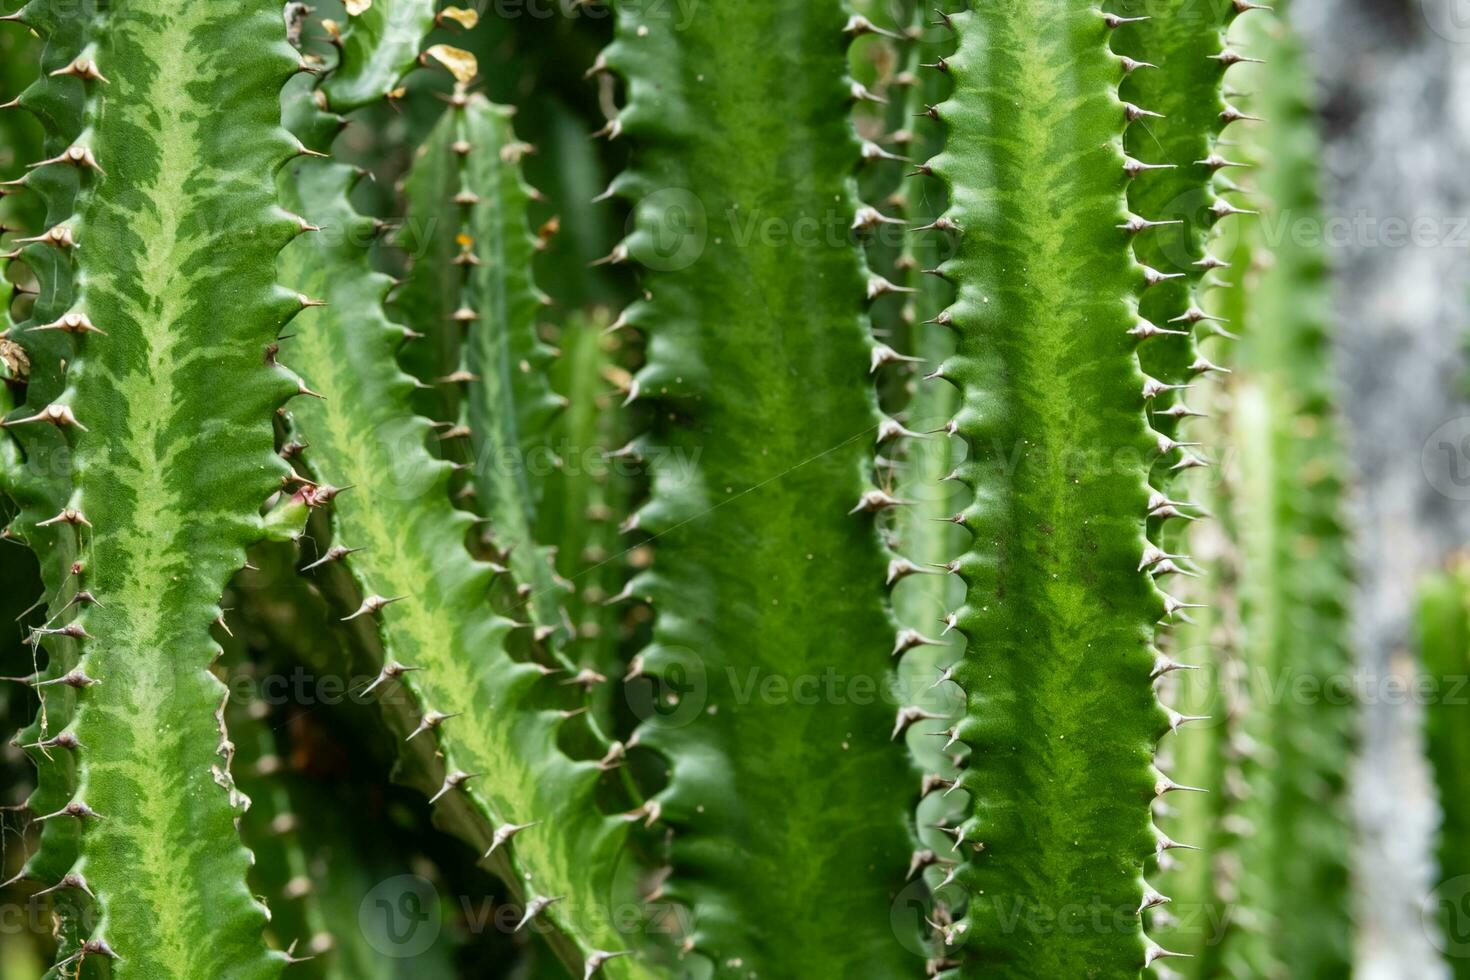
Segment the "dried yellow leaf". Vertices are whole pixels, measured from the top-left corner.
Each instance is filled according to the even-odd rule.
[[[359,16],[372,6],[372,0],[345,0],[346,13],[350,16]]]
[[[454,77],[459,82],[468,84],[478,73],[478,63],[474,54],[447,44],[438,44],[429,48],[426,54],[441,63]]]
[[[479,14],[476,10],[450,6],[444,9],[438,15],[441,21],[446,20],[454,21],[467,30],[472,29],[478,24]]]

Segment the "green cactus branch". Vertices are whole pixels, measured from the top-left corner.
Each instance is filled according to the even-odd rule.
[[[683,27],[637,3],[617,3],[616,38],[602,62],[627,81],[628,102],[603,133],[631,145],[632,166],[615,181],[614,192],[635,201],[634,232],[610,257],[642,264],[645,296],[619,319],[648,333],[648,360],[630,386],[629,402],[649,405],[647,429],[632,448],[670,460],[653,473],[651,498],[627,527],[653,539],[654,559],[627,592],[652,601],[654,640],[633,662],[637,683],[652,684],[662,709],[643,712],[638,743],[665,755],[671,776],[656,801],[673,834],[666,894],[697,910],[684,945],[712,957],[716,976],[909,976],[918,966],[916,922],[890,924],[889,902],[901,887],[910,844],[905,826],[917,781],[890,742],[891,622],[883,601],[884,557],[870,515],[892,499],[869,484],[870,451],[881,421],[861,379],[893,355],[865,335],[863,295],[891,288],[866,273],[849,235],[858,211],[851,175],[861,156],[849,122],[842,4],[823,0],[801,7],[763,0],[705,7]],[[836,694],[809,697],[816,684],[837,684]]]
[[[1250,673],[1272,685],[1252,683],[1253,710],[1244,728],[1255,748],[1245,763],[1250,831],[1242,842],[1241,903],[1253,920],[1234,951],[1254,976],[1280,971],[1295,977],[1339,977],[1350,971],[1352,936],[1348,857],[1351,842],[1344,765],[1352,754],[1354,715],[1347,680],[1353,673],[1346,602],[1351,590],[1348,543],[1342,516],[1345,463],[1337,425],[1329,330],[1330,300],[1326,258],[1321,248],[1290,234],[1267,244],[1264,230],[1322,214],[1317,182],[1318,144],[1308,98],[1312,84],[1299,46],[1282,17],[1244,21],[1240,49],[1269,64],[1269,79],[1258,71],[1243,81],[1254,113],[1268,121],[1250,126],[1246,150],[1259,170],[1251,195],[1264,214],[1252,228],[1255,254],[1266,260],[1247,280],[1250,294],[1242,336],[1232,353],[1233,443],[1250,466],[1242,472],[1234,520],[1241,529],[1244,656]],[[1305,680],[1319,693],[1281,697],[1276,690],[1297,691]]]
[[[536,334],[547,299],[532,280],[532,260],[538,246],[530,231],[529,209],[534,193],[520,176],[519,159],[532,149],[515,137],[509,110],[458,90],[418,161],[427,176],[407,181],[410,220],[427,227],[427,221],[438,218],[428,262],[419,262],[411,278],[438,279],[445,274],[431,263],[446,263],[454,280],[445,284],[454,307],[441,315],[442,302],[420,308],[428,317],[409,321],[423,334],[464,333],[464,343],[433,340],[435,348],[459,348],[461,359],[456,368],[436,381],[465,388],[461,423],[444,434],[468,441],[477,509],[489,518],[494,540],[521,591],[538,640],[563,645],[567,637],[560,599],[568,589],[556,576],[551,551],[533,538],[543,486],[556,461],[546,436],[563,403],[551,390],[545,373],[554,353]]]
[[[1447,572],[1426,579],[1419,588],[1415,619],[1415,640],[1423,674],[1439,695],[1426,708],[1425,737],[1442,815],[1437,839],[1438,883],[1452,882],[1470,874],[1470,743],[1470,725],[1466,721],[1462,700],[1452,695],[1463,690],[1470,671],[1470,570],[1459,557]],[[1450,888],[1435,891],[1442,927],[1450,938],[1459,919]],[[1458,980],[1470,976],[1470,957],[1446,957],[1452,975]]]
[[[279,123],[279,91],[296,66],[275,3],[248,2],[223,9],[139,0],[102,4],[34,0],[18,16],[49,39],[42,79],[20,98],[49,124],[48,159],[24,181],[47,205],[47,229],[22,243],[42,286],[33,318],[14,332],[33,361],[27,402],[4,422],[23,442],[28,466],[16,490],[23,507],[11,531],[41,553],[51,611],[38,636],[51,661],[31,682],[44,702],[35,725],[23,735],[42,774],[30,807],[49,826],[27,872],[61,895],[63,915],[86,915],[79,944],[63,945],[58,969],[107,958],[114,978],[271,977],[285,964],[260,941],[266,913],[245,885],[249,856],[234,831],[239,805],[219,711],[225,690],[208,669],[219,650],[209,634],[226,580],[264,531],[258,509],[287,473],[273,453],[272,413],[298,384],[264,354],[281,328],[301,308],[297,296],[275,284],[275,253],[304,228],[274,204],[273,173],[294,151]]]
[[[957,301],[941,318],[957,335],[957,353],[937,368],[937,378],[959,388],[963,405],[949,427],[971,451],[954,474],[976,497],[952,519],[973,533],[971,549],[949,566],[967,584],[967,601],[946,620],[969,641],[964,658],[940,677],[964,690],[968,708],[950,734],[971,751],[954,783],[970,801],[964,818],[942,829],[942,853],[957,863],[937,893],[940,946],[958,958],[957,975],[1025,977],[1135,974],[1163,953],[1143,935],[1140,912],[1158,900],[1143,879],[1146,860],[1166,844],[1151,824],[1150,803],[1178,786],[1152,766],[1155,743],[1171,725],[1151,686],[1162,665],[1153,647],[1155,623],[1179,610],[1153,583],[1144,519],[1161,508],[1147,484],[1151,463],[1179,447],[1147,427],[1138,348],[1151,331],[1137,311],[1138,294],[1162,275],[1133,260],[1125,197],[1132,172],[1121,149],[1126,125],[1140,114],[1117,97],[1126,68],[1108,47],[1114,19],[1092,9],[1027,6],[978,9],[948,18],[961,39],[957,53],[942,64],[955,92],[937,111],[950,127],[947,149],[928,166],[948,184],[953,204],[937,234],[958,236],[957,254],[941,269],[958,287]],[[1087,917],[1100,908],[1109,927],[1087,928]]]
[[[495,573],[490,565],[473,560],[463,544],[474,517],[453,507],[447,494],[452,464],[434,459],[425,448],[433,426],[411,410],[414,383],[395,360],[407,330],[387,319],[381,305],[392,281],[370,270],[367,248],[377,224],[354,210],[347,195],[359,175],[349,166],[320,160],[298,163],[282,183],[281,196],[330,233],[296,243],[282,254],[282,269],[325,306],[306,315],[292,351],[319,398],[296,405],[291,417],[313,472],[325,482],[314,491],[316,501],[331,501],[333,544],[311,564],[348,573],[362,601],[351,617],[368,625],[382,651],[379,683],[392,723],[413,749],[437,746],[436,757],[412,754],[408,776],[435,795],[444,821],[470,841],[519,894],[527,914],[553,926],[552,944],[577,971],[593,963],[613,977],[645,976],[647,966],[625,954],[630,940],[615,929],[613,879],[630,819],[598,810],[598,782],[617,763],[620,746],[606,747],[604,759],[570,759],[558,745],[566,727],[579,725],[576,692],[542,664],[514,658],[506,648],[516,624],[494,612],[487,599]],[[326,148],[339,123],[316,112],[305,97],[290,99],[294,128],[307,144]]]

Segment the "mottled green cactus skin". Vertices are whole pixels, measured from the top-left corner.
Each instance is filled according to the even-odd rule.
[[[1470,570],[1461,558],[1449,571],[1426,579],[1419,588],[1415,620],[1415,642],[1423,674],[1437,695],[1426,707],[1425,742],[1436,785],[1441,815],[1437,846],[1438,873],[1434,880],[1438,884],[1470,874],[1470,728],[1465,715],[1463,695],[1470,670]],[[1455,930],[1463,930],[1463,916],[1448,900],[1439,907],[1442,927],[1458,946],[1464,938]],[[1445,959],[1456,980],[1470,977],[1470,958],[1450,955]],[[1445,888],[1446,900],[1460,892]]]
[[[64,893],[62,915],[86,914],[87,926],[62,947],[58,969],[104,966],[114,978],[271,977],[285,962],[260,941],[265,912],[245,884],[249,855],[233,830],[238,807],[217,713],[225,691],[208,669],[218,650],[209,634],[224,584],[263,529],[258,510],[286,473],[272,451],[271,413],[295,388],[295,380],[265,358],[265,348],[300,307],[295,295],[275,284],[275,253],[301,230],[298,221],[275,206],[272,173],[292,152],[278,114],[278,91],[297,63],[281,34],[280,10],[275,4],[248,2],[224,8],[134,0],[101,6],[36,0],[20,16],[48,39],[44,78],[21,98],[49,124],[48,154],[79,146],[91,156],[37,168],[26,184],[45,201],[52,237],[24,249],[43,286],[34,316],[16,332],[34,363],[27,402],[5,419],[26,450],[27,469],[15,491],[23,507],[11,529],[41,554],[53,629],[74,626],[77,638],[46,637],[51,662],[40,678],[44,708],[22,741],[34,744],[71,732],[81,747],[38,746],[31,751],[42,774],[30,808],[50,825],[29,874]],[[101,333],[41,329],[69,314],[86,317]],[[63,873],[81,874],[88,888],[67,888]],[[70,803],[98,816],[55,815]],[[76,667],[75,686],[55,681]]]
[[[936,896],[956,917],[943,931],[963,977],[1135,976],[1157,953],[1144,936],[1139,911],[1146,903],[1145,862],[1157,849],[1149,803],[1166,786],[1152,766],[1154,745],[1169,725],[1152,689],[1154,624],[1165,616],[1166,602],[1143,569],[1149,468],[1161,449],[1145,421],[1136,306],[1146,280],[1125,232],[1124,108],[1116,93],[1125,72],[1109,48],[1109,25],[1096,9],[1054,4],[981,8],[952,17],[960,48],[946,64],[955,92],[938,110],[949,126],[948,148],[929,165],[949,185],[960,244],[943,273],[957,285],[958,298],[947,314],[957,336],[957,353],[940,367],[940,380],[958,387],[963,402],[954,429],[970,450],[956,474],[976,497],[955,519],[974,535],[969,549],[953,566],[969,592],[950,622],[969,641],[964,657],[947,675],[966,695],[967,709],[953,733],[970,751],[958,780],[969,799],[968,815],[947,830],[955,882]]]
[[[1241,531],[1244,658],[1251,677],[1252,711],[1244,729],[1256,749],[1246,764],[1249,831],[1241,843],[1241,902],[1251,921],[1234,950],[1242,975],[1321,978],[1346,976],[1351,965],[1351,920],[1348,858],[1351,843],[1344,767],[1352,752],[1354,717],[1346,598],[1350,593],[1350,562],[1341,511],[1345,467],[1335,419],[1327,265],[1323,249],[1300,236],[1286,234],[1271,242],[1271,257],[1247,283],[1251,295],[1233,360],[1233,442],[1243,460],[1235,520]],[[1260,172],[1252,190],[1264,216],[1251,232],[1263,243],[1265,230],[1322,214],[1317,185],[1318,144],[1308,99],[1312,84],[1298,44],[1279,17],[1243,21],[1241,48],[1268,63],[1270,75],[1244,80],[1243,87],[1256,93],[1251,110],[1266,120],[1248,130],[1250,151]]]
[[[612,879],[628,820],[600,812],[593,798],[603,771],[596,760],[573,760],[558,747],[560,730],[569,724],[570,691],[536,663],[514,659],[506,649],[513,622],[491,610],[487,595],[495,575],[490,565],[473,560],[463,546],[472,515],[452,507],[448,494],[451,466],[427,453],[433,426],[413,413],[409,399],[414,383],[395,360],[406,329],[388,320],[381,309],[389,278],[370,271],[367,248],[374,222],[353,210],[347,195],[358,174],[343,164],[311,160],[296,164],[282,182],[281,196],[331,233],[294,243],[282,256],[282,271],[327,306],[304,315],[292,350],[317,398],[295,405],[291,420],[308,445],[307,462],[319,479],[349,489],[332,500],[333,544],[362,551],[327,563],[346,568],[364,599],[376,596],[393,602],[360,618],[374,620],[383,666],[398,664],[415,670],[382,680],[394,724],[414,747],[437,746],[437,759],[416,756],[408,776],[434,793],[451,773],[474,774],[439,800],[442,819],[485,854],[498,828],[535,823],[495,849],[490,862],[526,900],[560,899],[539,914],[556,932],[551,942],[577,970],[595,952],[622,952],[629,942],[612,926]],[[337,123],[311,114],[306,98],[292,99],[295,129],[308,145],[325,147]],[[646,969],[636,957],[618,957],[602,968],[612,977],[640,977]]]
[[[719,977],[911,976],[919,967],[915,920],[890,923],[889,901],[901,888],[910,845],[905,825],[916,781],[889,739],[895,712],[888,702],[892,624],[884,608],[884,559],[869,512],[850,513],[865,495],[878,416],[866,383],[871,347],[864,325],[865,278],[861,255],[848,238],[857,208],[849,176],[860,156],[847,115],[842,4],[829,0],[791,5],[760,1],[706,6],[680,31],[670,17],[635,3],[617,3],[617,37],[604,59],[627,83],[629,100],[608,131],[631,146],[632,163],[614,188],[638,204],[627,252],[644,266],[641,284],[649,298],[626,311],[627,323],[648,333],[649,361],[635,378],[634,403],[650,403],[645,441],[681,461],[655,471],[651,501],[637,512],[638,530],[654,537],[652,566],[632,581],[632,594],[652,600],[655,639],[635,663],[680,702],[668,715],[652,715],[638,730],[639,743],[666,756],[670,782],[657,798],[672,835],[667,895],[696,909],[688,944],[711,957]],[[836,697],[820,689],[836,673]]]
[[[417,62],[424,39],[435,23],[435,0],[373,0],[370,6],[355,16],[349,15],[342,27],[340,62],[322,87],[333,111],[347,113],[384,99],[396,91]]]

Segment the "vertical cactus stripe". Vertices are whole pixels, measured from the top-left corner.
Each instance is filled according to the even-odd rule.
[[[638,2],[617,3],[616,37],[603,62],[627,81],[627,104],[603,132],[630,145],[632,163],[613,190],[636,202],[633,233],[611,258],[639,262],[644,299],[624,312],[624,322],[648,333],[648,361],[633,379],[628,401],[646,408],[647,429],[635,444],[677,463],[655,469],[651,497],[627,527],[653,539],[654,561],[630,583],[629,594],[652,601],[653,641],[633,663],[666,696],[637,729],[638,743],[666,757],[670,783],[654,800],[672,833],[666,895],[694,909],[686,947],[709,956],[717,977],[910,976],[922,966],[913,924],[891,925],[889,908],[909,857],[906,824],[915,786],[903,753],[890,742],[891,619],[885,609],[884,558],[872,516],[892,499],[869,483],[870,453],[880,423],[866,379],[893,351],[871,344],[865,329],[864,294],[888,288],[866,277],[861,252],[850,236],[858,208],[851,176],[861,155],[848,116],[843,5],[833,0],[791,4],[758,1],[705,6],[684,25]]]
[[[1146,425],[1137,295],[1158,275],[1135,261],[1129,246],[1124,129],[1138,112],[1117,97],[1126,69],[1108,47],[1114,19],[1081,5],[980,5],[946,19],[959,34],[959,50],[938,67],[953,79],[954,94],[936,110],[950,128],[947,148],[927,166],[948,184],[952,205],[941,233],[959,236],[955,256],[940,269],[958,288],[956,303],[939,318],[957,333],[957,353],[937,368],[937,380],[957,386],[963,405],[947,429],[970,449],[954,476],[975,493],[973,502],[952,518],[974,535],[969,550],[949,566],[967,585],[966,601],[944,623],[967,638],[966,655],[939,678],[965,692],[967,711],[951,730],[949,742],[969,748],[953,787],[968,796],[968,814],[942,829],[940,854],[956,864],[935,897],[939,949],[958,962],[954,975],[983,977],[1133,976],[1163,952],[1144,937],[1141,915],[1155,894],[1144,881],[1145,863],[1162,845],[1149,816],[1153,798],[1179,787],[1153,767],[1154,745],[1170,726],[1153,690],[1155,624],[1176,608],[1153,584],[1144,530],[1153,503],[1147,477],[1154,459],[1177,448]]]
[[[39,767],[70,773],[71,798],[60,801],[48,776],[31,802],[37,820],[69,827],[47,835],[28,870],[57,892],[72,892],[68,914],[85,916],[79,944],[62,946],[58,969],[74,970],[83,959],[108,959],[113,978],[273,977],[285,963],[261,941],[266,912],[245,884],[250,857],[234,830],[241,803],[230,774],[230,749],[220,713],[226,690],[208,669],[219,651],[210,634],[225,583],[264,532],[258,510],[287,474],[273,452],[272,414],[298,385],[266,352],[300,305],[296,294],[276,285],[275,254],[304,227],[275,204],[274,172],[294,151],[279,121],[279,93],[298,62],[283,39],[279,5],[252,0],[223,7],[131,0],[102,4],[34,0],[19,17],[49,39],[42,80],[22,99],[49,123],[51,153],[26,182],[47,202],[47,228],[21,243],[42,284],[34,318],[15,331],[35,365],[27,402],[4,420],[26,447],[27,471],[18,490],[24,508],[12,528],[42,554],[51,616],[34,638],[52,652],[51,664],[32,681],[46,706],[25,738]],[[44,851],[53,843],[74,862],[64,869]]]

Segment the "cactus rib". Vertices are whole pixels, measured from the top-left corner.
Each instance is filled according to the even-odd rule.
[[[937,895],[940,947],[959,957],[958,975],[1024,977],[1135,974],[1163,952],[1144,937],[1140,916],[1153,893],[1143,880],[1145,862],[1160,845],[1149,814],[1153,798],[1176,787],[1152,765],[1155,743],[1169,728],[1153,689],[1155,623],[1177,610],[1146,573],[1144,522],[1151,508],[1148,477],[1153,460],[1178,448],[1146,426],[1137,296],[1156,276],[1130,254],[1122,138],[1133,111],[1116,96],[1125,71],[1108,47],[1112,19],[1077,5],[981,6],[946,19],[959,34],[958,52],[939,66],[953,79],[954,95],[937,110],[949,125],[949,144],[928,166],[949,185],[957,252],[941,271],[957,284],[958,298],[942,319],[957,332],[957,354],[938,368],[938,379],[958,386],[963,404],[951,426],[970,451],[955,473],[976,497],[952,519],[974,535],[970,550],[950,565],[967,586],[966,602],[945,621],[968,640],[964,658],[940,677],[965,692],[968,708],[949,736],[970,750],[955,785],[968,796],[967,814],[943,830],[941,852],[959,863]],[[1108,927],[1087,926],[1099,909]]]
[[[226,691],[208,669],[219,651],[209,634],[226,581],[264,530],[258,509],[287,473],[273,452],[272,414],[298,383],[263,353],[301,305],[275,278],[275,255],[304,225],[275,206],[272,174],[294,151],[279,122],[279,92],[298,62],[282,38],[279,6],[254,0],[221,8],[143,0],[99,4],[35,0],[18,16],[48,38],[43,77],[21,100],[48,122],[51,158],[25,182],[47,202],[47,226],[23,251],[42,283],[34,317],[17,332],[34,365],[27,403],[4,422],[23,441],[28,467],[17,489],[23,508],[13,528],[40,553],[51,607],[47,626],[32,637],[50,650],[52,663],[33,682],[46,705],[26,739],[43,776],[31,807],[49,826],[28,871],[62,894],[64,914],[87,916],[77,944],[62,947],[59,969],[108,958],[113,978],[271,977],[285,963],[260,938],[266,913],[245,885],[249,857],[233,825],[241,803],[229,773],[230,753],[219,712]]]

